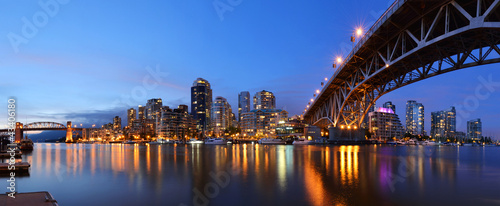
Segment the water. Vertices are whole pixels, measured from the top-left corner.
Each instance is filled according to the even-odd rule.
[[[500,147],[449,147],[427,146],[384,146],[378,145],[356,146],[296,146],[290,145],[268,146],[254,144],[240,145],[173,145],[67,144],[35,144],[35,151],[22,157],[32,164],[30,177],[17,177],[17,184],[19,192],[49,191],[62,206],[71,205],[288,205],[475,205],[500,204]]]

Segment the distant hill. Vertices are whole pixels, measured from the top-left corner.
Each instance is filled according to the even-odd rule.
[[[42,133],[36,134],[28,134],[28,137],[34,142],[45,142],[45,140],[54,140],[59,139],[66,136],[66,131],[43,131]]]

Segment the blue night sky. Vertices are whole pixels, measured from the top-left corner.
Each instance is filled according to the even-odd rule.
[[[276,95],[278,107],[287,110],[292,114],[300,114],[315,90],[320,88],[320,82],[326,77],[330,78],[334,71],[331,65],[336,55],[347,55],[351,47],[349,36],[358,25],[368,29],[393,1],[350,0],[307,2],[303,1],[268,1],[260,0],[246,1],[214,1],[231,10],[219,15],[213,1],[192,1],[180,0],[158,1],[69,1],[65,4],[59,4],[58,10],[47,15],[37,1],[2,1],[0,9],[0,68],[2,79],[0,83],[0,97],[5,100],[1,104],[7,111],[7,98],[13,96],[18,99],[18,119],[23,122],[46,121],[66,122],[70,120],[77,124],[91,125],[111,122],[113,116],[120,115],[125,124],[125,109],[145,104],[149,98],[162,98],[164,104],[175,108],[180,104],[190,105],[190,87],[196,78],[203,77],[211,83],[214,97],[221,96],[226,97],[233,108],[237,112],[237,96],[240,91],[250,91],[251,95],[263,89],[271,91]],[[395,91],[379,99],[376,106],[380,106],[386,101],[393,101],[397,107],[397,112],[403,123],[405,102],[411,98],[425,105],[425,129],[430,133],[430,112],[449,108],[453,105],[464,105],[464,100],[475,96],[475,88],[481,84],[480,77],[500,82],[500,66],[494,64],[454,72],[422,81]],[[466,131],[465,122],[470,119],[481,118],[483,122],[483,133],[487,136],[500,137],[500,114],[498,104],[500,100],[500,86],[496,86],[487,98],[479,101],[479,108],[458,112],[458,131]],[[14,34],[23,39],[16,50],[10,40]],[[6,128],[6,112],[0,112],[0,125]],[[23,18],[34,24],[35,31],[26,28]]]

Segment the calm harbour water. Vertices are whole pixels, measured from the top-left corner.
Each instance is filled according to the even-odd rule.
[[[289,145],[269,146],[253,144],[229,145],[135,145],[110,144],[36,144],[33,152],[22,157],[33,165],[29,177],[17,177],[18,192],[49,191],[62,206],[71,205],[288,205],[450,205],[490,205],[500,204],[500,147],[394,146],[373,145],[361,146],[326,146],[312,145],[297,146]]]

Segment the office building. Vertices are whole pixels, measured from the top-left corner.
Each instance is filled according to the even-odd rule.
[[[136,109],[132,108],[131,108],[127,110],[127,125],[130,129],[132,127],[133,123],[134,120],[137,119]]]
[[[424,124],[424,107],[421,103],[417,103],[417,102],[413,100],[409,100],[406,104],[406,132],[407,132],[413,135],[425,135]]]
[[[387,101],[389,102],[385,102],[383,105],[383,108],[386,108],[391,109],[395,114],[396,112],[396,107],[391,101]]]
[[[467,122],[467,139],[473,140],[474,141],[478,141],[481,139],[482,135],[482,123],[480,119],[478,118],[468,121]]]
[[[138,119],[141,120],[145,119],[145,107],[141,105],[139,105],[138,108]]]
[[[256,93],[253,99],[253,105],[255,110],[260,110],[260,109],[264,110],[269,109],[275,109],[276,107],[276,101],[275,97],[273,93],[268,91],[263,90],[261,91]]]
[[[212,128],[214,136],[218,137],[222,136],[227,129],[232,126],[233,117],[232,115],[232,111],[231,107],[225,98],[219,96],[215,98],[215,99],[212,106],[211,117]]]
[[[163,106],[160,110],[160,117],[158,122],[157,120],[156,133],[159,138],[170,139],[183,139],[181,140],[189,139],[194,137],[197,135],[195,122],[191,115],[188,111],[188,105],[179,105],[177,109],[172,109],[167,106]]]
[[[432,112],[431,115],[431,137],[437,140],[442,141],[446,141],[447,138],[453,138],[455,137],[456,127],[456,112],[455,107],[450,107],[449,109],[440,111]]]
[[[158,99],[149,99],[147,102],[145,109],[145,113],[146,119],[156,119],[159,114],[160,110],[162,107],[162,99],[160,98],[156,98]]]
[[[286,122],[288,119],[288,112],[284,110],[278,109],[260,109],[258,110],[253,110],[247,113],[242,113],[242,120],[240,124],[242,135],[245,137],[255,136],[256,137],[274,137],[276,134],[276,129],[280,122]]]
[[[242,118],[242,113],[246,113],[250,111],[250,94],[248,91],[244,91],[238,94],[238,122],[240,122]]]
[[[212,92],[210,84],[208,81],[202,78],[198,78],[198,79],[194,81],[193,85],[191,88],[191,113],[196,121],[197,129],[200,131],[204,132],[210,129],[211,125],[211,121],[210,114],[211,116],[212,96]]]
[[[113,119],[112,129],[115,131],[117,131],[121,130],[121,118],[119,116],[115,116]]]

